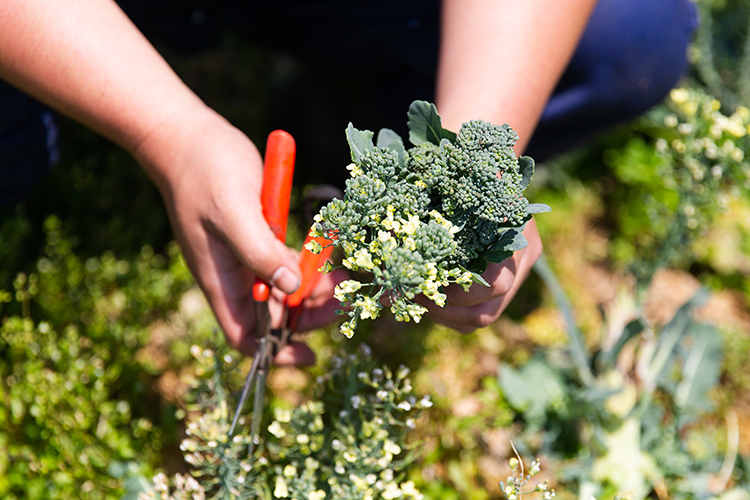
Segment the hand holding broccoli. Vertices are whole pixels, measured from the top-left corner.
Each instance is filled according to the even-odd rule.
[[[487,284],[480,274],[486,271],[489,263],[500,263],[528,244],[522,232],[531,215],[550,210],[546,205],[529,204],[523,193],[533,174],[534,162],[529,158],[516,159],[513,148],[518,135],[506,125],[500,126],[474,120],[463,125],[458,134],[443,129],[434,105],[416,100],[409,109],[410,141],[414,146],[407,150],[400,137],[390,130],[382,129],[373,145],[373,132],[356,130],[351,124],[347,130],[353,163],[348,167],[351,173],[343,200],[334,200],[322,209],[312,230],[313,234],[326,236],[344,251],[343,266],[353,271],[365,271],[372,275],[370,283],[348,280],[336,286],[335,295],[348,310],[350,320],[340,327],[344,335],[351,336],[360,320],[378,318],[386,301],[398,321],[418,321],[428,309],[414,300],[420,293],[442,308],[446,305],[445,287],[455,282],[467,291],[472,282]],[[311,251],[321,250],[313,244]]]

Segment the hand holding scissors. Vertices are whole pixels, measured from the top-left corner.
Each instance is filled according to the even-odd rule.
[[[281,328],[272,328],[268,303],[271,293],[271,286],[263,280],[258,279],[253,286],[253,295],[256,311],[256,331],[262,335],[237,405],[229,433],[232,437],[251,385],[255,384],[255,388],[251,430],[253,438],[249,448],[249,456],[253,453],[261,423],[266,381],[271,358],[288,343],[291,333],[296,326],[303,308],[302,303],[311,294],[321,275],[318,270],[331,255],[333,247],[329,246],[319,254],[313,254],[304,248],[300,254],[299,263],[302,274],[301,284],[295,292],[284,299]],[[283,242],[286,235],[295,156],[295,142],[291,135],[281,130],[276,130],[269,135],[266,150],[261,198],[264,217],[277,238]],[[326,241],[319,237],[319,242],[325,247]]]

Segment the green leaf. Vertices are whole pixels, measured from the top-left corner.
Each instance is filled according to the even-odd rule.
[[[481,256],[469,262],[466,266],[467,270],[475,274],[479,275],[483,273],[487,270],[488,265],[488,261],[483,257]]]
[[[501,365],[499,373],[499,381],[504,396],[510,405],[518,411],[522,412],[529,422],[541,424],[544,419],[547,409],[554,405],[564,404],[566,397],[565,386],[559,374],[544,361],[539,359],[532,359],[517,370],[505,364]]]
[[[501,252],[510,252],[512,253],[528,246],[528,242],[522,233],[525,228],[525,225],[519,228],[511,228],[505,231],[498,240],[498,241],[488,248],[488,253]],[[495,263],[500,261],[491,261]]]
[[[406,150],[401,137],[391,129],[384,128],[379,131],[376,141],[377,148],[388,149],[397,153],[399,164],[402,168],[405,167],[406,155]]]
[[[408,116],[409,140],[413,145],[418,145],[424,143],[431,143],[439,146],[442,139],[447,139],[454,143],[456,139],[456,134],[443,128],[441,119],[434,104],[424,101],[417,100],[411,104],[407,115]]]
[[[508,229],[503,235],[499,241],[493,245],[487,253],[483,254],[483,257],[488,261],[494,263],[499,263],[511,257],[515,252],[528,246],[528,242],[520,230],[516,229]]]
[[[626,325],[613,347],[602,355],[599,361],[599,366],[601,366],[603,371],[614,367],[616,361],[620,351],[629,340],[643,331],[645,326],[640,318],[639,318],[632,321]]]
[[[673,358],[676,346],[682,337],[688,330],[691,325],[694,309],[706,302],[710,294],[706,289],[702,288],[676,312],[675,315],[664,328],[659,335],[656,351],[653,356],[645,377],[646,386],[648,390],[653,390],[662,374],[668,372],[664,369]]]
[[[481,276],[482,275],[472,271],[468,271],[471,273],[471,278],[473,282],[480,284],[484,286],[488,287],[491,285]]]
[[[594,378],[590,364],[590,357],[585,347],[582,333],[577,326],[574,318],[571,304],[553,272],[543,254],[534,265],[534,269],[550,290],[554,297],[567,325],[567,330],[569,341],[569,348],[571,356],[575,364],[578,375],[582,383],[590,387],[594,384]]]
[[[675,404],[685,412],[694,413],[699,413],[711,410],[713,405],[709,397],[710,392],[718,383],[723,359],[722,350],[722,340],[719,331],[713,326],[700,323],[694,323],[689,334],[693,340],[692,346],[683,364],[681,380],[675,392]]]
[[[535,161],[530,157],[526,156],[522,156],[518,158],[519,170],[522,176],[521,187],[524,191],[530,183],[535,170]]]
[[[533,203],[528,205],[527,209],[527,213],[530,214],[547,213],[551,212],[551,207],[545,204]]]
[[[372,150],[374,148],[372,140],[374,134],[370,131],[361,131],[353,127],[353,126],[350,122],[346,130],[346,135],[350,148],[352,162],[359,163],[364,152],[368,150]]]

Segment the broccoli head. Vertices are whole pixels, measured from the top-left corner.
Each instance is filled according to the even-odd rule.
[[[464,123],[457,134],[442,128],[435,106],[423,101],[414,101],[408,113],[411,147],[407,149],[399,136],[389,129],[381,130],[374,144],[372,131],[358,131],[350,124],[347,131],[352,160],[343,200],[334,200],[322,208],[311,231],[313,235],[326,237],[344,252],[342,266],[355,271],[366,271],[371,277],[370,283],[348,280],[338,285],[335,294],[351,319],[342,325],[342,332],[350,337],[360,319],[376,319],[386,302],[399,321],[420,320],[426,309],[412,300],[418,294],[423,294],[441,306],[445,305],[444,286],[456,282],[466,289],[474,282],[486,284],[480,275],[490,262],[500,262],[527,245],[522,230],[533,214],[548,211],[547,205],[530,204],[523,194],[533,174],[534,161],[527,157],[516,158],[512,148],[519,137],[511,128],[477,120]],[[334,269],[329,263],[324,269]]]

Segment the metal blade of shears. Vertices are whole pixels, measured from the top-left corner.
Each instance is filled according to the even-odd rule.
[[[259,444],[259,434],[263,411],[267,376],[269,368],[270,360],[273,350],[268,338],[263,338],[258,350],[262,352],[256,385],[253,409],[253,418],[251,426],[251,440],[248,451],[248,455],[253,456],[255,445]]]

